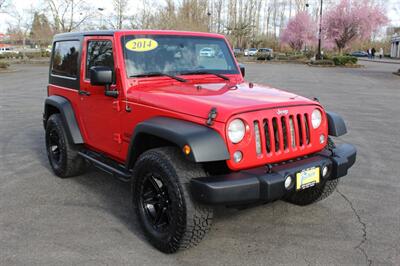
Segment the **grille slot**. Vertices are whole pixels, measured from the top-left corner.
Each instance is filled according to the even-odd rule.
[[[296,146],[296,138],[294,122],[292,114],[289,118],[289,126],[290,130],[291,142],[292,148],[295,148]]]
[[[262,148],[261,139],[261,135],[260,130],[259,123],[258,121],[254,121],[255,136],[256,144],[256,151],[257,155],[258,155],[262,154]]]
[[[303,146],[304,142],[303,135],[303,128],[301,116],[299,113],[297,116],[298,134],[299,132],[299,145],[302,146]]]
[[[305,134],[306,132],[306,143],[309,144],[310,142],[310,130],[309,125],[310,125],[309,121],[308,116],[307,114],[304,114],[305,127],[306,131]]]
[[[275,116],[272,121],[273,127],[273,131],[275,142],[275,152],[278,152],[280,149],[280,137],[278,124],[277,119]]]
[[[270,132],[269,127],[270,127],[269,123],[267,119],[264,119],[263,123],[264,129],[265,138],[266,148],[267,153],[270,153],[271,151],[271,143]]]
[[[311,132],[309,116],[307,113],[305,114],[286,115],[282,116],[262,119],[262,123],[256,120],[253,124],[258,126],[257,130],[260,132],[264,147],[265,147],[264,153],[270,155],[275,153],[286,152],[300,148],[305,148],[311,141]],[[262,124],[263,129],[258,128]]]
[[[282,116],[284,117],[281,117],[281,121],[283,137],[282,140],[283,138],[283,145],[285,150],[288,149],[288,140],[289,136],[288,134],[286,121],[286,117]]]

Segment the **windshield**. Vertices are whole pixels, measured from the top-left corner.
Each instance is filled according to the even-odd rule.
[[[128,77],[132,77],[145,74],[158,72],[172,74],[176,75],[194,72],[207,72],[219,74],[239,74],[237,67],[229,49],[224,39],[204,37],[182,36],[158,35],[138,35],[133,36],[122,36],[122,42],[126,69]]]

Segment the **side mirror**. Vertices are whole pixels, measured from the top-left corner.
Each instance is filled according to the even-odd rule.
[[[91,85],[99,86],[103,85],[107,85],[105,86],[112,84],[113,80],[113,72],[111,68],[102,66],[94,66],[90,68],[90,81]]]
[[[245,66],[243,64],[239,64],[240,70],[243,77],[245,77]]]
[[[98,86],[100,86],[105,85],[105,89],[104,93],[106,97],[107,96],[117,98],[119,94],[118,90],[110,90],[110,86],[113,82],[113,72],[111,68],[102,66],[95,66],[90,68],[90,81],[91,85]]]

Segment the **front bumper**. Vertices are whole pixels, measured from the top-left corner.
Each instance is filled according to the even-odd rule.
[[[190,183],[191,195],[198,201],[204,204],[217,205],[232,205],[259,202],[269,202],[279,199],[295,190],[295,180],[288,189],[284,184],[286,177],[290,175],[294,181],[297,173],[305,169],[319,166],[321,170],[326,165],[330,170],[325,179],[335,179],[346,175],[349,168],[355,163],[356,157],[356,148],[350,144],[340,144],[332,152],[325,150],[307,158],[271,167],[272,168],[261,167],[245,170],[225,175],[204,177],[192,179]],[[321,182],[324,180],[321,173]]]

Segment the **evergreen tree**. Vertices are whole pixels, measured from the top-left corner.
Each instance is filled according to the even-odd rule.
[[[34,43],[42,47],[47,45],[50,44],[53,33],[49,22],[45,14],[40,14],[37,12],[35,12],[32,24],[31,32],[30,33],[30,37]]]

